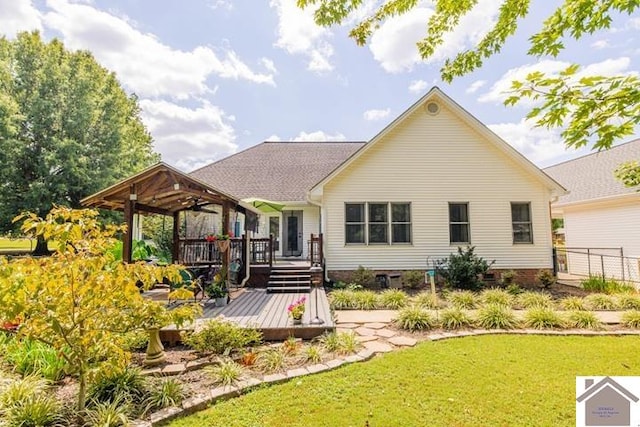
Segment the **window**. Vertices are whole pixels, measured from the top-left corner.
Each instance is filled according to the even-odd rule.
[[[411,243],[411,203],[368,202],[370,203],[345,203],[345,244],[380,244],[399,243]]]
[[[388,203],[368,203],[369,213],[369,244],[382,243],[388,243]]]
[[[365,203],[347,203],[345,206],[345,217],[346,221],[345,238],[345,243],[356,243],[365,244]]]
[[[513,230],[513,243],[517,244],[524,243],[533,243],[532,226],[530,208],[530,203],[511,203],[512,226]]]
[[[411,243],[411,205],[408,203],[391,203],[392,239],[392,243]]]
[[[450,239],[450,244],[470,243],[470,228],[468,210],[468,203],[449,203],[449,217]]]

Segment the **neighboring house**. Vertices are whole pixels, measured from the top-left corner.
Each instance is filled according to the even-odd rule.
[[[446,257],[460,246],[475,245],[477,254],[490,261],[495,259],[494,269],[520,269],[520,280],[531,282],[538,269],[552,269],[552,241],[549,208],[550,200],[565,193],[564,188],[539,169],[440,90],[435,87],[367,143],[339,142],[298,143],[294,142],[266,142],[195,171],[190,175],[240,198],[256,197],[280,202],[287,205],[281,214],[273,214],[262,229],[280,237],[279,255],[305,257],[306,241],[312,233],[323,233],[324,255],[329,278],[345,278],[360,265],[378,271],[425,270],[428,261]]]
[[[633,258],[640,258],[640,227],[637,222],[640,217],[640,193],[634,188],[625,187],[623,183],[615,178],[614,171],[620,164],[627,161],[640,159],[640,138],[601,152],[597,152],[544,169],[546,173],[564,186],[570,192],[552,203],[552,214],[556,217],[564,219],[564,231],[565,245],[568,251],[569,272],[576,275],[601,274],[603,266],[605,275],[630,280],[640,280],[638,276],[638,264],[627,259],[621,260],[620,255]],[[580,255],[588,248],[593,254],[604,254],[602,258],[597,255],[592,255],[590,261],[586,255]],[[625,267],[624,275],[621,266]]]

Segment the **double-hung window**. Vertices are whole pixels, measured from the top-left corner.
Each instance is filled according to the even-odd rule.
[[[449,220],[450,244],[470,244],[470,228],[468,203],[449,203]]]
[[[533,238],[530,203],[517,202],[512,202],[511,207],[513,238],[513,244],[522,244],[533,243]]]
[[[371,202],[361,203],[345,203],[345,244],[380,244],[411,243],[411,203]]]

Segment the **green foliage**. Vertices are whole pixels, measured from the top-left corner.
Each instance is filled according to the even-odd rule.
[[[483,290],[479,297],[483,304],[488,305],[500,305],[508,307],[512,306],[514,299],[512,295],[505,290],[497,288],[492,288]]]
[[[227,355],[234,351],[242,349],[246,347],[258,344],[262,341],[262,334],[257,330],[249,328],[243,328],[231,322],[215,319],[209,321],[197,332],[184,334],[182,339],[184,344],[198,351],[202,352]]]
[[[470,291],[454,291],[447,294],[447,301],[453,306],[460,309],[475,309],[477,305],[476,295]]]
[[[378,296],[375,292],[371,291],[364,290],[362,291],[358,291],[353,293],[354,299],[354,304],[356,309],[363,310],[372,310],[377,308],[378,304]]]
[[[516,306],[523,309],[536,308],[553,308],[553,300],[551,294],[529,291],[519,294],[516,298]]]
[[[615,298],[610,295],[604,294],[592,294],[585,297],[585,304],[589,309],[594,310],[613,310],[617,309],[617,302]]]
[[[360,345],[356,338],[355,334],[351,332],[332,332],[325,335],[320,339],[326,351],[342,355],[345,355],[355,353],[358,349]]]
[[[640,329],[640,310],[630,310],[623,313],[621,319],[621,324],[624,326],[629,328]]]
[[[514,283],[513,283],[509,285],[504,289],[508,292],[508,293],[514,296],[517,296],[526,291],[518,285]]]
[[[500,277],[500,282],[502,286],[508,287],[514,284],[514,281],[517,274],[514,270],[509,270],[501,272]]]
[[[180,382],[174,379],[164,379],[159,384],[155,384],[149,388],[147,395],[143,403],[144,409],[144,413],[173,406],[179,407],[184,398],[184,393],[182,385]]]
[[[396,289],[388,289],[379,294],[379,304],[381,308],[390,309],[397,309],[402,308],[407,305],[408,299],[408,295],[404,292],[400,290]]]
[[[230,359],[226,358],[219,362],[219,364],[206,367],[204,370],[207,374],[211,375],[216,384],[225,385],[233,385],[242,377],[244,370],[242,366]],[[279,353],[276,349],[270,352]],[[260,361],[264,364],[264,356]]]
[[[583,298],[579,297],[566,297],[560,301],[560,307],[564,310],[578,311],[582,311],[586,310],[585,302]]]
[[[480,278],[484,274],[486,274],[493,262],[488,263],[482,258],[474,254],[475,247],[468,247],[465,249],[458,247],[457,254],[452,254],[447,258],[440,260],[438,270],[439,274],[443,277],[448,286],[456,288],[473,290],[482,288],[484,284]]]
[[[348,309],[355,308],[355,301],[354,292],[349,290],[343,289],[337,289],[329,293],[329,299],[331,308],[335,310],[343,310]]]
[[[123,177],[139,171],[159,160],[159,156],[153,153],[152,139],[141,120],[137,96],[125,94],[115,75],[101,66],[88,51],[68,51],[58,39],[45,43],[38,32],[20,34],[14,39],[0,38],[0,70],[12,70],[5,73],[0,72],[0,162],[3,166],[0,179],[0,230],[11,229],[11,218],[23,211],[31,211],[43,216],[57,203],[79,208],[82,198],[112,184]]]
[[[138,368],[124,367],[126,368],[106,372],[97,376],[93,383],[90,385],[87,397],[91,401],[97,403],[101,402],[106,403],[110,403],[123,400],[136,404],[140,404],[145,400],[147,391],[147,384],[146,379]]]
[[[57,401],[54,394],[49,390],[46,382],[34,376],[26,376],[28,377],[13,381],[0,388],[0,424],[10,427],[51,426],[58,424],[61,420],[61,406]]]
[[[322,356],[322,351],[317,345],[312,345],[305,348],[304,353],[304,361],[311,363],[317,364],[322,362],[323,357]]]
[[[640,296],[636,294],[618,294],[617,297],[617,307],[624,310],[640,310]]]
[[[126,333],[121,336],[122,347],[127,351],[138,351],[146,349],[148,342],[149,338],[149,334],[147,331],[137,330]]]
[[[364,287],[365,288],[370,288],[376,285],[375,278],[375,273],[371,270],[364,267],[361,264],[351,275],[351,282]]]
[[[518,323],[512,310],[503,304],[489,304],[484,306],[479,309],[477,314],[476,323],[479,327],[487,329],[512,329],[517,327]]]
[[[258,359],[258,365],[263,372],[267,373],[271,373],[281,371],[285,367],[286,359],[284,354],[281,349],[271,349],[263,351],[259,354]]]
[[[524,318],[524,323],[526,327],[537,329],[548,329],[561,328],[565,327],[565,321],[559,313],[550,308],[537,306],[539,307],[532,308],[526,311]]]
[[[474,323],[472,319],[469,314],[457,307],[447,309],[443,310],[440,314],[440,322],[443,328],[451,330],[454,329],[468,328],[473,326]]]
[[[633,286],[623,282],[620,282],[614,279],[608,279],[605,277],[597,275],[591,275],[590,277],[581,281],[581,287],[587,291],[604,293],[608,294],[632,292],[636,289]]]
[[[622,182],[625,186],[630,187],[636,187],[640,186],[640,164],[636,161],[630,161],[622,164],[614,171],[615,177]]]
[[[124,427],[129,425],[129,418],[128,414],[132,411],[130,403],[122,398],[118,397],[117,399],[111,402],[95,402],[88,408],[84,411],[84,418],[88,426],[113,427]]]
[[[598,330],[596,329],[601,329],[602,325],[595,313],[588,311],[570,311],[567,318],[570,325],[576,328]]]
[[[398,317],[394,321],[398,327],[408,330],[412,332],[432,329],[436,327],[437,323],[433,316],[428,311],[416,306],[411,306],[403,309],[398,313]]]
[[[402,282],[408,287],[414,289],[419,287],[424,284],[424,272],[417,270],[410,270],[402,272]]]
[[[6,345],[4,357],[7,362],[13,367],[15,371],[23,375],[37,374],[48,380],[53,381],[59,380],[64,376],[65,362],[64,358],[59,357],[55,349],[48,345],[33,340],[16,338],[12,340]]]
[[[438,309],[446,306],[446,302],[441,300],[436,293],[435,297],[430,291],[421,292],[413,298],[413,302],[418,306],[423,308],[434,309]]]
[[[528,101],[536,106],[526,116],[542,127],[566,127],[561,134],[567,146],[578,148],[593,141],[593,149],[607,149],[617,139],[634,134],[635,127],[640,121],[640,79],[635,75],[607,76],[577,76],[581,66],[572,64],[558,74],[549,75],[539,71],[528,74],[524,81],[513,82],[510,95],[505,102],[506,106]],[[540,31],[529,36],[530,46],[527,55],[537,58],[550,55],[556,58],[565,47],[565,38],[577,39],[611,27],[614,18],[619,19],[625,14],[630,15],[640,7],[638,0],[614,0],[603,2],[596,0],[569,0],[554,4],[551,15],[544,21]],[[359,45],[365,44],[380,25],[398,15],[406,14],[422,3],[414,0],[386,0],[378,7],[368,9],[361,1],[339,0],[298,0],[298,7],[316,6],[314,16],[317,24],[327,26],[353,22],[353,16],[360,16],[349,34]],[[516,32],[518,21],[528,15],[530,0],[501,0],[499,12],[494,24],[472,49],[466,49],[446,59],[440,71],[442,80],[449,82],[482,66],[485,60],[499,52],[509,38]],[[426,25],[427,35],[416,43],[420,55],[425,60],[433,57],[442,45],[446,37],[455,32],[462,20],[475,7],[476,1],[437,0]]]
[[[543,288],[547,289],[556,283],[557,279],[554,277],[552,272],[548,270],[540,270],[536,275],[536,279],[540,284]]]

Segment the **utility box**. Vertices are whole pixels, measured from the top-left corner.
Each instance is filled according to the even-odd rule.
[[[402,284],[401,275],[400,273],[389,273],[388,278],[389,288],[395,289],[399,289],[402,288]]]

